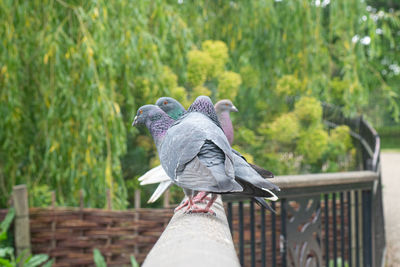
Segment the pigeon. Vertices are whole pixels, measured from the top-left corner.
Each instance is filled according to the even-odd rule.
[[[217,115],[218,120],[230,144],[232,145],[234,139],[234,135],[232,122],[230,118],[230,112],[238,112],[238,110],[229,99],[225,99],[217,102],[214,107]]]
[[[232,122],[230,118],[230,112],[238,112],[238,110],[229,99],[224,99],[217,102],[214,107],[220,124],[231,145],[232,145],[234,137],[233,127]],[[253,164],[249,163],[251,167],[257,171],[262,177],[267,178],[272,178],[274,177],[273,173],[258,166]],[[235,150],[234,151],[234,152],[245,160],[247,161],[240,153]]]
[[[182,115],[184,115],[186,111],[182,104],[173,98],[169,97],[162,97],[157,100],[155,105],[159,106],[162,110],[175,120],[179,119]]]
[[[270,190],[280,191],[279,187],[275,185],[267,180],[263,179],[240,154],[240,153],[232,149],[234,159],[235,179],[241,184],[245,191],[238,193],[239,195],[244,196],[253,197],[253,199],[264,207],[272,211],[274,210],[267,204],[263,198],[266,198],[275,201],[278,199],[275,194]],[[213,120],[217,117],[214,107],[209,97],[205,96],[199,96],[191,106],[189,107],[188,112],[199,112],[205,115]]]
[[[233,141],[233,130],[232,123],[230,119],[229,112],[237,112],[237,109],[230,100],[220,100],[215,106],[215,110],[210,110],[206,115],[213,117],[217,124],[221,126],[230,143]],[[138,179],[141,181],[141,185],[156,183],[161,183],[148,201],[150,203],[155,202],[172,183],[171,183],[169,178],[160,166],[159,166],[149,171]],[[175,114],[184,114],[185,110],[181,104],[176,100],[170,97],[162,97],[157,100],[156,104],[169,115],[174,118],[177,118]],[[272,173],[256,165],[248,163],[251,167],[259,173],[262,177],[267,178],[274,177]],[[252,197],[256,202],[267,209],[272,210],[262,197]],[[247,162],[245,158],[238,152],[232,149],[233,152]],[[269,200],[275,201],[277,198],[274,194]],[[199,194],[198,200],[201,200],[205,196]],[[215,118],[215,112],[216,110],[216,117]]]
[[[242,187],[235,179],[235,174],[232,150],[224,133],[210,118],[197,110],[203,103],[202,99],[196,99],[189,109],[187,113],[177,120],[176,122],[156,105],[147,105],[143,106],[139,109],[132,125],[134,126],[142,124],[146,125],[154,139],[159,154],[161,165],[173,183],[181,187],[188,198],[188,204],[187,211],[194,213],[215,213],[210,209],[216,199],[218,194],[244,191]],[[200,208],[195,205],[193,201],[193,196],[199,191],[203,191],[212,194],[211,199],[208,203],[205,208]]]

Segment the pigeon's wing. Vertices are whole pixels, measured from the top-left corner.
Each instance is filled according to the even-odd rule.
[[[218,183],[213,174],[199,159],[197,156],[188,163],[184,167],[183,169],[177,173],[176,181],[178,185],[184,188],[192,189],[198,191],[205,191],[218,192],[219,190]]]
[[[266,197],[266,198],[274,201],[278,199],[276,195],[271,191],[273,190],[280,191],[279,187],[275,185],[267,180],[262,178],[244,159],[236,154],[233,154],[234,158],[235,174],[237,181],[241,184],[244,189],[243,193],[261,197]]]
[[[169,177],[167,181],[162,181],[158,186],[150,198],[147,203],[153,203],[158,200],[158,199],[172,184],[171,179],[170,181]]]
[[[161,165],[158,166],[150,170],[140,177],[137,179],[140,181],[140,185],[144,185],[151,184],[160,183],[166,181],[170,181],[170,179],[168,175],[165,172]]]
[[[180,121],[179,121],[169,129],[160,147],[160,161],[167,174],[172,178],[173,182],[180,186],[188,189],[215,192],[241,191],[241,186],[234,181],[234,174],[232,152],[228,142],[222,130],[217,126],[206,116],[197,112],[186,114]],[[215,157],[219,159],[212,163],[206,161],[210,157]]]
[[[232,152],[246,161],[256,172],[264,178],[273,178],[274,176],[275,175],[271,172],[257,165],[249,163],[246,159],[241,153],[236,150],[232,148]]]
[[[249,163],[250,166],[260,175],[264,178],[274,178],[274,174],[271,172],[257,165]]]

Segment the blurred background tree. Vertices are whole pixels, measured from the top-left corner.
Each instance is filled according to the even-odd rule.
[[[385,126],[398,124],[400,119],[400,52],[400,12],[395,1],[329,0],[276,1],[270,0],[246,1],[187,1],[183,0],[129,1],[80,1],[46,0],[18,1],[0,0],[0,129],[0,207],[5,207],[13,185],[27,182],[31,193],[31,204],[49,205],[52,190],[56,190],[58,205],[78,205],[80,188],[84,191],[85,205],[93,207],[105,207],[107,189],[112,193],[113,208],[120,209],[132,206],[133,189],[138,187],[137,177],[158,163],[155,147],[147,131],[130,127],[137,108],[164,95],[175,97],[187,107],[196,95],[209,94],[213,99],[230,98],[241,111],[233,116],[236,134],[235,146],[250,159],[278,174],[348,170],[354,167],[354,150],[346,126],[339,127],[329,132],[323,127],[320,101],[330,102],[341,107],[349,116],[362,114],[383,132],[399,133]],[[143,200],[147,199],[154,187],[144,187]]]

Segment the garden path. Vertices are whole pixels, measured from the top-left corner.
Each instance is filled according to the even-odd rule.
[[[400,266],[400,152],[381,152],[383,188],[383,197],[384,205],[387,248],[387,257],[386,266],[391,267]]]

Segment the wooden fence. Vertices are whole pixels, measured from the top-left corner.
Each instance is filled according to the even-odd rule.
[[[99,248],[109,266],[122,266],[130,263],[130,256],[134,255],[139,262],[143,261],[148,252],[161,234],[174,212],[170,209],[139,209],[132,211],[115,211],[96,209],[62,208],[31,208],[29,212],[32,254],[45,253],[55,260],[54,267],[69,266],[93,266],[93,248]],[[6,211],[1,211],[0,217],[4,217]]]

